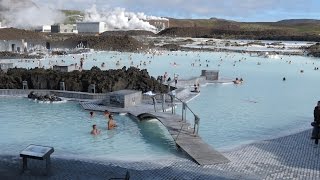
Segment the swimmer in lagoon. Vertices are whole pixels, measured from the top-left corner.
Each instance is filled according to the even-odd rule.
[[[110,113],[108,110],[105,110],[104,112],[104,116],[107,117],[109,117]]]
[[[117,128],[117,126],[113,118],[113,116],[111,113],[109,116],[108,126],[107,129],[110,130],[114,129],[116,126]]]
[[[94,112],[92,110],[90,113],[90,117],[93,118],[94,114]]]
[[[96,135],[100,134],[100,130],[98,129],[97,128],[95,124],[92,126],[92,130],[91,133],[92,135]]]

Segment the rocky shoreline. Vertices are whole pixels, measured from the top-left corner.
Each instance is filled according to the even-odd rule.
[[[30,55],[26,54],[16,53],[5,51],[4,52],[0,52],[0,59],[39,59],[43,57],[39,55]]]
[[[212,38],[221,39],[231,39],[254,40],[299,41],[310,41],[315,42],[320,41],[320,36],[313,36],[309,34],[291,34],[283,31],[277,30],[246,31],[240,30],[224,30],[211,28],[195,27],[171,27],[173,28],[168,28],[156,34],[148,31],[110,31],[97,35],[69,35],[49,34],[39,33],[11,28],[7,29],[0,29],[0,40],[6,40],[23,39],[42,42],[48,42],[62,48],[64,50],[45,51],[36,55],[32,55],[10,52],[0,52],[0,59],[36,59],[43,58],[48,51],[50,55],[62,55],[76,53],[73,50],[80,42],[85,44],[85,47],[99,51],[139,52],[145,51],[154,48],[158,48],[171,51],[175,51],[179,50],[186,51],[202,51],[249,52],[244,50],[232,50],[220,48],[211,49],[209,48],[195,48],[183,47],[182,45],[193,43],[191,38],[183,41],[173,41],[172,37]],[[311,56],[320,57],[320,48],[313,47],[306,49]],[[155,46],[155,45],[167,40],[166,38],[170,39],[165,45]],[[271,52],[276,54],[279,52]],[[64,49],[70,49],[67,51]]]
[[[29,70],[21,68],[17,68],[9,69],[7,73],[0,71],[0,89],[22,89],[22,82],[27,81],[29,89],[37,89],[60,90],[60,82],[65,82],[65,89],[69,91],[73,91],[88,92],[90,84],[95,84],[95,93],[106,93],[124,89],[139,90],[143,92],[152,91],[158,93],[163,93],[168,91],[167,86],[161,84],[153,77],[148,74],[147,70],[142,70],[132,67],[128,68],[124,67],[121,69],[103,71],[96,67],[94,67],[90,70],[76,71],[66,73],[57,71],[39,68],[31,69]]]
[[[316,44],[311,46],[307,48],[306,47],[306,51],[308,51],[308,55],[311,56],[316,57],[320,57],[320,43],[316,43]]]
[[[32,91],[32,92],[29,93],[27,97],[30,99],[35,100],[47,102],[58,102],[63,100],[59,97],[55,95],[52,95],[48,94],[44,95],[38,94]]]
[[[251,40],[266,40],[289,41],[305,41],[316,42],[320,41],[320,36],[316,36],[311,34],[295,33],[279,30],[273,29],[275,30],[233,30],[221,29],[202,27],[171,27],[173,28],[168,28],[162,31],[157,34],[158,36],[179,37],[205,38],[228,39]]]

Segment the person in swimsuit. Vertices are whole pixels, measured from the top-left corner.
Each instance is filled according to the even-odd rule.
[[[109,116],[108,126],[107,129],[110,130],[114,129],[116,126],[117,128],[117,126],[113,118],[113,116],[111,113]]]
[[[100,130],[98,129],[97,128],[95,124],[92,126],[92,130],[91,133],[92,135],[96,135],[100,134]]]

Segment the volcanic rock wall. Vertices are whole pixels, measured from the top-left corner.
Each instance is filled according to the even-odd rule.
[[[167,87],[159,83],[155,78],[150,76],[146,70],[140,70],[136,68],[132,67],[128,68],[124,67],[122,69],[114,70],[103,71],[96,67],[94,67],[90,70],[76,71],[65,73],[60,72],[51,70],[47,70],[38,68],[29,70],[25,69],[13,68],[15,69],[9,69],[7,73],[0,72],[0,89],[22,89],[22,81],[27,80],[29,89],[43,89],[58,90],[60,89],[59,85],[61,81],[65,82],[66,90],[71,91],[76,91],[87,92],[89,84],[96,84],[96,93],[103,93],[115,91],[124,89],[139,90],[145,92],[149,91],[158,92],[167,92]]]

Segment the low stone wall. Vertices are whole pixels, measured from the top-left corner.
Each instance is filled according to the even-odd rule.
[[[65,91],[50,91],[51,93],[56,95],[60,97],[68,98],[81,99],[93,99],[95,100],[104,99],[108,96],[106,94],[94,93],[96,94],[90,93],[81,92]]]
[[[97,94],[81,92],[67,91],[49,90],[41,90],[23,89],[0,89],[0,95],[19,96],[26,96],[32,91],[37,92],[35,93],[43,95],[50,94],[54,94],[60,97],[78,99],[94,99],[99,100],[97,99],[102,99],[106,98],[107,95],[105,94]]]
[[[39,90],[23,89],[0,89],[0,95],[6,96],[4,95],[15,96],[26,96],[32,91],[36,92],[40,94],[48,94],[51,92],[48,90]]]

